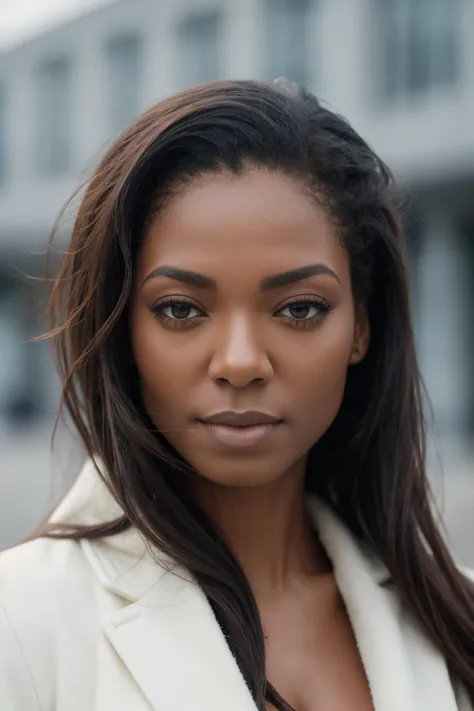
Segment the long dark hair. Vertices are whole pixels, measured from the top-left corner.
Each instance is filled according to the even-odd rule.
[[[252,81],[227,81],[207,84],[171,97],[142,114],[108,151],[89,183],[75,221],[71,245],[54,286],[51,302],[52,333],[63,381],[62,407],[66,408],[90,456],[103,462],[109,487],[125,512],[122,519],[72,531],[54,527],[46,535],[98,538],[135,526],[150,542],[190,569],[206,594],[259,710],[263,711],[267,699],[281,709],[290,708],[266,680],[264,639],[256,603],[244,574],[220,532],[197,505],[186,486],[187,466],[156,432],[142,405],[128,331],[127,311],[136,255],[152,213],[160,208],[179,182],[210,171],[242,172],[250,164],[280,171],[301,181],[327,211],[349,255],[356,303],[365,305],[370,316],[371,344],[363,362],[350,368],[342,407],[332,427],[310,453],[305,486],[326,501],[356,536],[368,543],[387,566],[402,598],[433,643],[443,652],[450,670],[474,698],[474,589],[454,564],[435,521],[425,467],[425,436],[419,377],[411,323],[404,239],[390,171],[344,119],[326,108],[309,92],[285,81],[269,85]]]

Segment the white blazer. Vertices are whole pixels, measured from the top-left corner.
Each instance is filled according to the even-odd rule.
[[[162,556],[159,566],[135,529],[111,538],[93,542],[35,540],[0,554],[0,711],[257,711],[253,701],[206,598],[188,572]],[[311,502],[315,526],[334,566],[335,576],[349,614],[368,679],[376,711],[472,711],[462,689],[451,681],[444,659],[419,630],[417,624],[401,604],[386,569],[363,550],[340,521],[320,502]],[[88,465],[54,516],[56,520],[84,523],[104,522],[121,514],[120,509]]]

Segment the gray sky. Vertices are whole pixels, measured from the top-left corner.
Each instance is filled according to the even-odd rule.
[[[0,45],[4,46],[17,43],[31,36],[39,33],[43,30],[81,12],[89,7],[111,1],[112,0],[0,0]]]

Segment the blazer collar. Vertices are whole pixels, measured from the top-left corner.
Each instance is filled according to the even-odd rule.
[[[83,550],[103,586],[127,602],[103,621],[105,633],[154,710],[181,711],[185,708],[202,711],[256,711],[256,707],[206,597],[189,572],[155,549],[151,549],[136,530],[132,529],[108,539],[82,542]],[[406,638],[401,621],[401,606],[391,587],[389,572],[369,551],[364,549],[329,508],[317,499],[310,499],[308,506],[318,534],[334,567],[334,574],[349,615],[367,675],[376,711],[425,711],[453,711],[457,709],[443,660],[424,640],[423,636],[411,631],[419,671],[426,674],[429,688],[429,706],[417,704],[417,683],[408,658]],[[86,524],[112,520],[121,514],[120,508],[98,476],[94,467],[88,464],[74,487],[54,515],[55,520]]]
[[[157,569],[167,570],[191,581],[191,576],[187,570],[179,567],[175,561],[161,551],[151,547],[136,529],[131,528],[110,538],[91,542],[84,541],[83,546],[94,569],[104,586],[131,601],[137,601],[154,583]],[[84,525],[102,524],[122,516],[123,510],[112,495],[98,472],[102,472],[88,459],[72,487],[51,516],[51,522],[56,522]],[[333,564],[336,576],[338,569],[344,570],[348,550],[357,559],[372,581],[378,585],[386,585],[390,580],[390,574],[385,565],[364,545],[355,541],[352,535],[327,505],[314,495],[308,498],[308,507],[315,529]],[[135,564],[130,568],[131,561]]]

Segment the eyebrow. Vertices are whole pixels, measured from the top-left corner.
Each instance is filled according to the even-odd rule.
[[[267,277],[261,281],[261,285],[262,291],[267,291],[280,288],[299,281],[303,280],[312,276],[325,275],[329,275],[341,284],[341,280],[337,275],[328,265],[322,263],[318,263],[305,266],[278,274]]]
[[[308,265],[264,278],[261,282],[261,291],[268,291],[280,288],[313,276],[324,275],[330,276],[340,283],[342,282],[337,275],[328,265],[321,263]],[[142,286],[150,280],[156,278],[168,278],[196,287],[206,289],[214,289],[218,286],[216,280],[201,273],[165,265],[154,269],[144,279]]]
[[[152,270],[143,281],[142,286],[150,280],[156,278],[162,277],[172,279],[196,287],[208,289],[212,289],[217,287],[217,281],[205,275],[196,272],[165,265]]]

